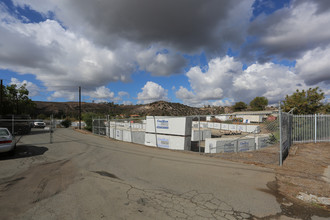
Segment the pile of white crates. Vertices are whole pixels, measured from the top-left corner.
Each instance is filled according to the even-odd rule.
[[[177,150],[190,150],[191,146],[192,119],[191,117],[177,117],[155,116],[147,116],[146,122],[145,145],[150,146],[165,148]]]
[[[107,129],[107,136],[114,139],[127,142],[131,142],[139,144],[144,144],[145,140],[145,133],[143,128],[145,128],[145,123],[140,123],[122,122],[110,121],[110,125]]]
[[[271,145],[269,142],[269,135],[265,134],[262,135],[248,136],[247,136],[239,138],[206,138],[205,141],[205,153],[214,153],[233,152],[254,151]]]
[[[205,153],[235,152],[250,151],[257,150],[269,146],[269,135],[259,135],[260,129],[259,125],[241,125],[211,122],[204,122],[192,121],[192,117],[177,117],[155,116],[147,116],[146,120],[142,120],[141,123],[133,123],[133,121],[123,121],[125,122],[111,121],[106,123],[106,135],[111,138],[122,141],[129,142],[151,146],[171,149],[176,150],[191,150],[191,141],[205,140]],[[211,129],[233,131],[237,131],[253,133],[253,135],[237,138],[211,138]]]
[[[200,127],[203,128],[215,129],[220,130],[237,132],[256,133],[260,133],[260,126],[258,125],[254,125],[236,124],[232,124],[213,122],[202,122],[194,121],[192,126],[194,127],[192,128],[198,128],[200,123]]]

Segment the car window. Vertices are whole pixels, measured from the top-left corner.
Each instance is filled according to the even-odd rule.
[[[9,134],[9,132],[8,131],[4,129],[0,129],[0,136],[8,136]]]

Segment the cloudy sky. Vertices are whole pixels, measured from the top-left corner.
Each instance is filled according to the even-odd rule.
[[[324,0],[161,0],[0,0],[0,78],[6,84],[26,84],[32,100],[53,101],[69,101],[78,99],[78,87],[82,86],[83,102],[114,102],[120,104],[133,104],[148,103],[159,100],[178,102],[192,106],[215,105],[229,105],[239,101],[249,102],[257,96],[266,96],[270,103],[276,103],[295,91],[319,86],[330,98],[330,1]]]

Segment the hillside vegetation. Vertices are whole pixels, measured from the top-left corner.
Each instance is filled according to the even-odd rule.
[[[200,115],[217,114],[221,114],[225,111],[224,107],[209,107],[199,108],[187,106],[179,103],[172,103],[164,101],[158,101],[149,104],[139,105],[120,105],[112,103],[88,103],[84,102],[81,104],[82,108],[82,113],[86,113],[88,112],[95,113],[101,115],[109,115],[112,117],[122,117],[127,118],[133,115],[138,115],[142,117],[147,115],[170,116]],[[55,118],[63,118],[67,117],[78,118],[79,110],[79,106],[77,102],[47,102],[35,101],[36,106],[35,111],[33,117],[44,116],[49,117],[52,113]]]

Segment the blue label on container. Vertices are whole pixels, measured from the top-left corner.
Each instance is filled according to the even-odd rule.
[[[165,148],[169,148],[169,140],[164,138],[157,138],[157,142],[159,147]]]
[[[160,129],[169,129],[169,121],[167,120],[157,120],[157,128]]]

